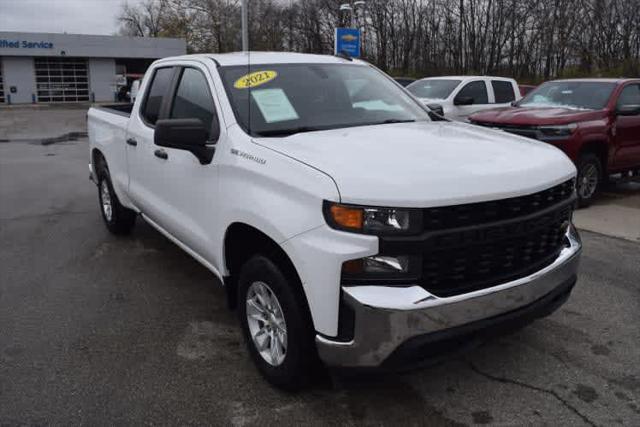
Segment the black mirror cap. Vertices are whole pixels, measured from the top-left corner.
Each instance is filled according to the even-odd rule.
[[[193,118],[194,119],[162,119],[157,121],[155,125],[154,139],[154,143],[159,146],[187,149],[193,147],[200,147],[207,144],[208,136],[208,132],[201,120]]]
[[[442,105],[441,104],[429,103],[431,104],[427,104],[427,107],[434,113],[440,116],[443,116],[444,118],[444,110]]]
[[[215,146],[211,145],[207,145],[209,136],[208,131],[200,119],[164,119],[156,121],[154,136],[154,143],[159,146],[185,150],[191,152],[199,161],[203,165],[211,163],[215,150]],[[219,127],[216,126],[216,130],[215,141],[219,136]]]
[[[472,105],[474,102],[474,98],[472,97],[456,97],[454,100],[454,105],[462,105],[460,106],[468,105]]]
[[[631,116],[640,115],[640,105],[636,104],[631,104],[633,105],[624,105],[616,108],[616,114],[619,116]]]

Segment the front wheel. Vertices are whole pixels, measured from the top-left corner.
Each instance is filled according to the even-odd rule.
[[[593,200],[602,183],[603,170],[600,160],[594,153],[588,153],[581,156],[578,163],[578,173],[576,187],[578,199],[578,207],[584,207],[589,206]]]
[[[287,274],[271,259],[261,255],[256,255],[247,261],[241,269],[238,285],[238,312],[246,344],[255,365],[269,383],[286,390],[297,390],[310,383],[314,366],[317,360],[313,330],[308,312],[299,288],[297,278]]]

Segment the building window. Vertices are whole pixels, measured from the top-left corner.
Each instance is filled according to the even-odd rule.
[[[50,103],[73,102],[85,102],[89,101],[89,90],[88,69],[87,60],[80,58],[34,58],[36,78],[37,92],[37,101]]]

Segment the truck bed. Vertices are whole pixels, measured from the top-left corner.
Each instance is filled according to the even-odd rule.
[[[119,194],[127,194],[128,176],[126,150],[126,146],[127,130],[132,110],[132,105],[120,104],[110,105],[95,106],[89,109],[88,114],[87,126],[89,138],[92,148],[98,150],[105,158],[109,160],[109,172],[111,176],[113,186]],[[93,164],[94,159],[92,150],[91,160]]]
[[[95,106],[92,108],[94,108],[108,112],[130,117],[133,107],[133,103],[129,103],[127,104],[111,104]]]

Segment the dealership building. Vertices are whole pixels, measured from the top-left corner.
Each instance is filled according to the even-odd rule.
[[[129,37],[90,35],[35,33],[0,32],[0,104],[42,103],[107,102],[116,100],[118,91],[136,78],[140,77],[154,60],[169,56],[186,54],[186,42],[182,39]]]

